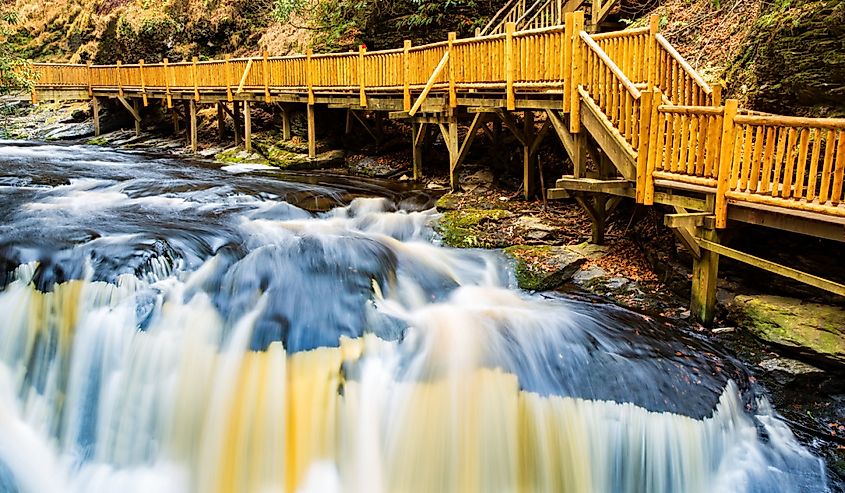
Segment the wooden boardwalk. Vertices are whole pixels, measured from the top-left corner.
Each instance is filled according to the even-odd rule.
[[[148,64],[84,65],[34,64],[38,79],[32,99],[92,100],[97,128],[100,98],[117,98],[141,124],[139,107],[157,99],[169,108],[183,106],[193,149],[197,147],[196,105],[216,104],[221,125],[227,114],[236,120],[237,134],[242,126],[245,147],[251,148],[250,106],[256,103],[277,103],[286,110],[299,104],[308,112],[309,154],[316,155],[316,105],[347,110],[349,122],[365,111],[411,122],[414,178],[422,176],[422,147],[439,131],[449,151],[452,186],[458,188],[457,172],[475,138],[485,135],[494,143],[501,128],[509,130],[523,147],[524,192],[528,198],[535,193],[538,147],[549,134],[556,134],[574,164],[574,175],[562,177],[547,193],[550,199],[574,197],[593,218],[593,242],[603,242],[605,217],[626,196],[644,205],[663,204],[675,210],[665,218],[695,259],[692,307],[694,315],[707,322],[713,317],[719,256],[730,257],[844,296],[843,285],[728,248],[719,241],[723,231],[732,224],[749,223],[845,242],[845,119],[814,119],[760,114],[739,108],[736,100],[721,101],[719,87],[710,87],[658,32],[656,17],[646,27],[602,34],[587,33],[583,12],[565,13],[563,25],[518,31],[513,21],[505,24],[504,33],[459,40],[452,33],[446,42],[381,51],[268,57]],[[285,110],[284,137],[290,138],[290,124]],[[461,138],[458,125],[469,126]]]

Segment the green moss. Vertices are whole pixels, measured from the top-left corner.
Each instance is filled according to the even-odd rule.
[[[515,267],[514,272],[519,287],[526,290],[541,291],[556,289],[572,278],[586,260],[584,256],[565,247],[542,245],[536,246],[518,245],[505,248],[504,253],[515,260]]]
[[[239,148],[231,148],[233,149],[228,149],[215,155],[216,160],[226,163],[237,163],[260,164],[268,164],[267,160],[260,157],[254,154],[248,154]]]
[[[462,210],[453,210],[445,212],[439,222],[437,228],[445,245],[460,248],[493,248],[499,246],[493,241],[487,238],[478,227],[492,221],[498,221],[513,216],[510,212],[498,209],[489,210],[473,209],[464,209]]]
[[[106,145],[109,143],[105,138],[101,137],[96,137],[87,141],[87,144],[101,146]]]
[[[732,307],[733,313],[743,326],[756,336],[773,344],[797,349],[802,352],[814,353],[827,359],[845,363],[845,321],[845,311],[838,307],[801,302],[795,299],[771,296],[738,296]]]

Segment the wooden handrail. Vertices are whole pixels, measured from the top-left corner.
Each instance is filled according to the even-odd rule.
[[[666,39],[661,34],[657,34],[655,38],[660,47],[664,49],[668,54],[678,62],[683,69],[696,83],[700,87],[708,94],[712,94],[713,90],[693,68],[688,63]]]
[[[639,99],[641,96],[641,92],[627,77],[601,48],[590,36],[587,32],[581,31],[580,36],[585,43],[599,58],[611,71],[623,86],[634,98]]]
[[[845,130],[845,118],[816,118],[789,116],[773,115],[760,116],[756,115],[737,115],[734,120],[739,124],[746,124],[756,126],[788,126],[840,130]]]
[[[639,28],[635,28],[596,34],[591,34],[591,38],[596,41],[632,37],[643,34],[646,34],[650,32],[650,27],[641,27]]]

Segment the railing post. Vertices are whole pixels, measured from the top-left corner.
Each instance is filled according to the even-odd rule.
[[[512,112],[515,108],[514,77],[514,68],[515,62],[514,58],[513,37],[515,30],[515,24],[509,21],[506,25],[505,63],[506,83],[506,89],[507,109]]]
[[[194,100],[198,102],[200,98],[198,87],[197,72],[197,67],[198,57],[194,56],[192,59],[191,74],[194,90]]]
[[[660,119],[659,107],[662,103],[663,94],[659,88],[654,88],[651,94],[651,120],[649,126],[648,147],[643,198],[644,205],[654,205],[654,172],[657,164],[657,160],[663,156],[663,130],[662,123]]]
[[[570,111],[572,95],[572,86],[571,82],[573,66],[572,61],[572,44],[573,22],[573,13],[569,12],[565,14],[565,27],[563,35],[563,47],[561,55],[562,59],[561,65],[563,72],[562,76],[563,88],[563,110],[565,114]]]
[[[358,72],[360,91],[360,106],[365,107],[367,106],[366,87],[365,58],[366,48],[362,43],[359,47],[358,68]]]
[[[409,51],[412,45],[411,40],[405,40],[403,48],[403,107],[406,112],[410,111],[412,103],[411,101],[410,82],[410,56]]]
[[[170,80],[168,74],[168,59],[163,57],[163,67],[166,93],[166,101],[168,109],[172,108],[172,98],[170,88]]]
[[[448,32],[448,39],[449,65],[448,79],[449,77],[449,105],[451,109],[457,107],[456,85],[455,78],[455,73],[456,57],[453,44],[456,39],[456,32]]]
[[[572,72],[570,87],[571,100],[570,107],[570,133],[580,133],[580,96],[578,88],[581,82],[582,72],[585,68],[584,54],[582,52],[583,44],[580,38],[580,34],[584,28],[584,14],[582,10],[573,14],[573,23],[571,45],[572,43],[571,74]]]
[[[312,64],[313,50],[309,48],[306,52],[306,80],[308,95],[308,105],[314,105],[313,79],[314,74]]]
[[[144,73],[144,60],[140,58],[139,63],[139,67],[141,86],[142,98],[143,106],[146,107],[148,106],[148,100],[146,90],[145,78]]]
[[[93,97],[92,83],[92,63],[89,61],[86,65],[87,87],[88,95],[89,97]]]
[[[712,106],[717,107],[721,106],[722,102],[722,92],[723,88],[721,83],[716,83],[712,88]]]
[[[118,92],[119,96],[123,97],[122,78],[121,70],[120,70],[122,63],[119,59],[116,64],[116,73],[118,84]]]
[[[652,91],[647,90],[641,92],[640,103],[640,115],[635,115],[639,120],[639,126],[636,184],[636,203],[643,204],[645,200],[645,193],[647,185],[649,156],[649,147],[651,123],[654,117],[653,113],[657,110],[653,106],[653,96]]]
[[[657,45],[656,36],[659,30],[659,16],[655,15],[651,15],[649,19],[649,36],[647,46],[647,51],[646,55],[647,61],[647,81],[649,90],[653,89],[657,84]]]
[[[224,58],[224,66],[226,82],[227,98],[227,102],[233,102],[233,97],[231,86],[233,85],[231,65],[230,59],[230,55],[226,54]]]
[[[718,176],[717,183],[716,206],[715,214],[716,216],[716,228],[723,229],[727,226],[727,194],[733,161],[733,152],[736,129],[734,119],[737,113],[738,107],[738,100],[734,99],[730,99],[725,102]]]
[[[271,101],[270,88],[269,90],[270,81],[269,66],[268,59],[269,55],[266,49],[262,53],[263,62],[262,65],[262,71],[264,86],[265,102],[269,103]]]

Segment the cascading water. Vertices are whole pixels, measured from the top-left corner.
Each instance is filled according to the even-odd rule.
[[[6,269],[0,300],[0,481],[2,492],[480,492],[737,492],[826,491],[824,465],[796,442],[790,431],[747,386],[743,371],[705,344],[643,316],[604,304],[558,296],[532,295],[515,290],[506,262],[496,252],[452,250],[436,246],[430,225],[438,216],[408,200],[352,197],[394,195],[371,184],[283,181],[268,171],[232,174],[206,165],[88,148],[6,143],[0,150],[0,253]]]

